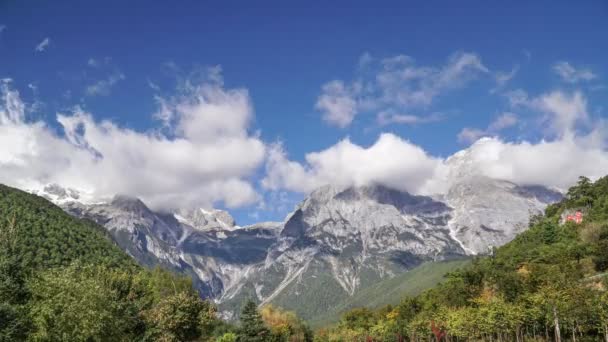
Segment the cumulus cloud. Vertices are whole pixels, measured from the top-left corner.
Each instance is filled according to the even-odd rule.
[[[349,87],[345,85],[343,81],[336,80],[328,83],[323,86],[322,93],[317,100],[315,108],[323,112],[322,119],[329,124],[344,128],[351,124],[358,110],[358,106],[356,98],[359,88],[355,85]]]
[[[40,43],[36,45],[35,50],[37,52],[42,52],[46,50],[50,45],[51,42],[49,37],[45,37]]]
[[[383,133],[372,146],[360,146],[346,139],[324,150],[307,154],[303,163],[290,160],[281,145],[271,146],[266,166],[267,172],[262,184],[265,188],[274,190],[283,189],[301,192],[307,192],[321,185],[330,184],[340,186],[380,184],[417,194],[431,194],[444,193],[456,179],[476,175],[511,181],[522,185],[535,184],[564,189],[573,184],[581,174],[595,179],[608,173],[607,126],[601,118],[586,127],[578,127],[577,123],[591,120],[587,111],[587,102],[580,92],[568,93],[555,91],[527,100],[538,115],[544,116],[550,125],[552,133],[540,141],[526,141],[514,142],[506,141],[497,136],[477,139],[488,131],[498,131],[517,124],[519,118],[511,113],[503,113],[484,130],[470,129],[463,134],[471,140],[478,139],[473,145],[446,158],[432,155],[420,147],[393,134]]]
[[[220,201],[232,208],[256,202],[259,196],[249,180],[253,172],[263,164],[266,147],[259,137],[248,133],[253,111],[248,93],[245,89],[226,89],[218,83],[187,84],[177,95],[161,98],[170,125],[163,129],[141,132],[121,127],[109,120],[98,121],[89,113],[77,107],[70,113],[57,113],[56,120],[63,132],[57,133],[46,123],[27,118],[27,107],[8,79],[1,83],[0,123],[0,182],[26,189],[39,189],[48,184],[55,183],[83,191],[86,197],[95,200],[105,199],[119,193],[137,196],[156,208],[163,209],[196,206],[209,206]],[[160,133],[169,129],[170,133]]]
[[[442,94],[451,90],[461,88],[480,75],[489,72],[477,54],[460,52],[450,56],[444,65],[438,66],[420,66],[410,56],[400,55],[382,59],[375,59],[368,54],[364,54],[360,59],[355,79],[352,83],[341,80],[334,80],[325,84],[317,101],[316,109],[322,112],[323,118],[327,123],[342,127],[348,126],[359,112],[408,112],[412,109],[426,109]]]
[[[375,143],[367,148],[352,143],[349,139],[345,139],[323,151],[306,154],[306,165],[289,160],[281,145],[275,145],[270,148],[266,167],[267,175],[262,182],[263,187],[273,190],[283,188],[294,191],[303,192],[308,192],[322,185],[329,184],[339,186],[364,185],[376,183],[399,189],[411,191],[418,191],[426,186],[430,176],[440,164],[440,160],[430,156],[421,148],[392,134],[386,133],[381,135]]]
[[[573,184],[579,176],[584,175],[595,179],[606,174],[608,167],[608,155],[604,146],[596,145],[589,145],[585,138],[566,137],[566,138],[549,141],[541,141],[535,144],[530,142],[514,143],[503,142],[497,138],[482,140],[470,148],[472,163],[476,167],[475,171],[489,177],[508,180],[521,184],[537,184],[556,187],[564,189]]]
[[[513,113],[509,112],[505,112],[498,116],[495,120],[490,123],[486,129],[479,129],[467,127],[463,128],[458,135],[458,141],[465,143],[471,143],[476,141],[480,138],[486,136],[496,135],[505,129],[515,126],[519,122],[517,115]]]
[[[564,93],[559,91],[557,91],[541,96],[537,99],[531,101],[531,106],[535,107],[544,112],[545,116],[544,120],[547,124],[552,134],[562,137],[572,137],[575,133],[577,124],[587,122],[589,118],[587,110],[587,102],[581,92],[575,92],[571,94]]]
[[[570,83],[576,83],[584,81],[590,81],[598,77],[593,73],[591,69],[585,68],[577,68],[573,66],[568,62],[564,61],[561,61],[554,64],[553,71],[564,81]]]
[[[99,80],[92,84],[86,87],[85,92],[88,96],[108,96],[110,93],[113,86],[120,81],[124,80],[126,77],[122,72],[116,71],[111,74],[105,79]]]

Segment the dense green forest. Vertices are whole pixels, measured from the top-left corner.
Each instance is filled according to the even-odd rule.
[[[231,325],[219,319],[214,306],[209,302],[200,298],[189,278],[177,276],[161,269],[148,270],[139,266],[125,253],[117,247],[103,228],[91,222],[77,219],[66,214],[58,207],[44,199],[0,184],[0,341],[275,341],[312,341],[312,333],[303,322],[291,313],[269,306],[259,312],[253,301],[244,306],[241,325]]]
[[[360,308],[346,312],[335,326],[316,332],[315,341],[425,341],[431,340],[468,341],[608,341],[608,293],[606,287],[608,264],[608,176],[593,182],[582,176],[577,185],[571,188],[562,202],[549,206],[543,216],[533,218],[529,229],[507,245],[494,250],[491,256],[478,257],[468,266],[449,274],[441,284],[414,297],[404,297],[399,304],[375,310]],[[564,216],[577,211],[583,212],[583,223],[565,222]]]
[[[460,341],[608,341],[608,294],[606,290],[608,270],[608,176],[593,182],[583,176],[562,202],[549,206],[544,215],[533,218],[529,229],[510,243],[493,251],[492,255],[476,258],[457,271],[449,273],[440,284],[416,296],[408,296],[378,309],[356,308],[345,312],[337,323],[313,333],[304,322],[293,314],[269,305],[259,309],[253,301],[245,302],[238,324],[232,325],[219,319],[214,306],[197,295],[190,280],[159,269],[149,270],[139,267],[115,245],[102,228],[90,222],[75,219],[44,199],[0,185],[0,341],[313,341],[427,341],[431,340]],[[583,212],[583,223],[565,222],[564,217],[577,211]]]

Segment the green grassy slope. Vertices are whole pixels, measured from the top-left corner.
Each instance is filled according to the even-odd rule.
[[[336,307],[349,296],[346,291],[341,287],[325,264],[321,262],[315,262],[311,266],[302,276],[305,281],[300,284],[294,282],[272,301],[272,304],[290,310],[294,311],[301,317],[306,320],[313,320]]]
[[[355,295],[344,300],[321,315],[309,320],[311,326],[318,327],[337,322],[341,314],[350,309],[357,307],[377,308],[389,304],[397,304],[403,296],[414,296],[438,284],[443,279],[446,274],[469,264],[470,259],[464,259],[460,260],[456,260],[436,262],[427,262],[407,272],[392,278],[381,281],[354,294]]]

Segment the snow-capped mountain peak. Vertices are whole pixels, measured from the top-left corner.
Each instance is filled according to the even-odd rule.
[[[45,185],[39,188],[27,190],[31,193],[45,198],[54,203],[58,205],[74,201],[83,203],[92,204],[96,202],[94,198],[90,193],[83,191],[71,188],[67,188],[62,186],[54,183]]]
[[[217,209],[211,209],[197,208],[199,209],[179,210],[174,214],[176,219],[182,223],[199,230],[219,229],[232,230],[240,228],[240,227],[236,225],[234,218],[226,211]]]
[[[433,197],[414,195],[380,185],[349,187],[324,186],[310,193],[283,222],[271,222],[239,227],[227,211],[203,208],[178,210],[173,213],[159,213],[148,208],[142,200],[127,196],[116,196],[108,202],[91,204],[81,203],[79,193],[56,186],[45,187],[44,195],[75,216],[91,218],[108,229],[120,246],[142,263],[148,265],[160,264],[192,275],[196,285],[204,295],[210,297],[227,310],[245,296],[254,292],[260,302],[278,301],[299,296],[316,296],[319,286],[332,286],[338,296],[348,296],[382,279],[402,273],[426,261],[450,259],[488,252],[489,248],[507,243],[526,228],[530,217],[541,212],[547,204],[559,200],[562,194],[539,186],[520,186],[513,183],[484,177],[461,175],[455,178],[444,195]]]

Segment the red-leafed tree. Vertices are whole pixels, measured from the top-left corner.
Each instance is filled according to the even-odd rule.
[[[437,326],[434,320],[432,320],[431,323],[431,329],[433,333],[436,338],[436,342],[439,342],[445,337],[446,333],[441,327]]]

